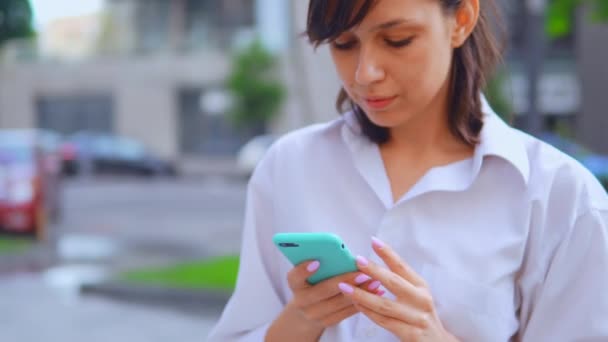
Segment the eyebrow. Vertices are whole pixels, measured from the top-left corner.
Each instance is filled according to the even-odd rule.
[[[392,28],[412,21],[404,19],[394,19],[381,24],[375,26],[370,29],[370,33],[371,31],[375,31]]]

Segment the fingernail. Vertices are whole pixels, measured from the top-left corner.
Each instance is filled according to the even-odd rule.
[[[361,256],[357,256],[356,259],[358,265],[364,267],[368,266],[369,262],[368,261],[365,257]]]
[[[383,296],[386,292],[383,290],[379,290],[381,291],[378,291],[377,295],[379,296]]]
[[[370,285],[368,287],[369,290],[372,291],[376,290],[381,284],[381,282],[377,280],[370,283]]]
[[[307,266],[307,270],[310,272],[314,272],[315,271],[319,268],[320,264],[320,262],[318,261],[313,261]]]
[[[383,242],[379,239],[375,237],[372,237],[372,245],[377,248],[380,249],[384,247],[385,246],[384,242]]]
[[[364,283],[371,279],[372,278],[365,274],[359,274],[355,279],[355,283],[359,285],[360,284]]]
[[[344,293],[348,294],[352,294],[354,292],[354,288],[347,284],[340,282],[338,286],[340,290]]]

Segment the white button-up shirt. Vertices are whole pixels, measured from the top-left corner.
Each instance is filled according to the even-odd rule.
[[[485,124],[473,158],[429,170],[397,203],[393,202],[391,190],[378,147],[362,135],[352,112],[327,124],[316,125],[290,133],[275,143],[256,170],[249,184],[241,256],[241,266],[235,291],[209,341],[263,341],[268,328],[292,296],[285,275],[292,267],[271,242],[276,232],[303,232],[326,231],[340,235],[352,252],[381,263],[371,250],[370,237],[376,236],[390,244],[430,285],[438,313],[445,328],[463,341],[608,341],[608,196],[597,180],[576,161],[548,145],[507,125],[484,104]],[[395,337],[361,314],[357,314],[324,331],[320,341],[397,341]]]

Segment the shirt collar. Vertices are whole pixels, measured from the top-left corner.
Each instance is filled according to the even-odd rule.
[[[489,104],[485,96],[481,94],[482,112],[484,116],[484,124],[480,136],[480,143],[475,150],[473,159],[474,177],[479,173],[485,157],[492,156],[498,157],[506,161],[516,169],[521,176],[526,185],[529,179],[530,169],[529,160],[527,150],[521,135],[518,131],[506,124],[494,111]],[[354,136],[362,136],[362,130],[354,112],[350,111],[343,115],[345,124],[349,130],[350,142]]]
[[[488,156],[496,156],[506,161],[514,167],[520,174],[525,184],[528,183],[530,172],[529,158],[522,134],[515,129],[506,124],[494,111],[482,94],[482,112],[484,115],[484,124],[480,136],[480,143],[475,152],[474,158],[476,166],[480,168],[484,158]]]

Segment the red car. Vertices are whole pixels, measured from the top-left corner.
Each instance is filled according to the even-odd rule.
[[[59,216],[61,206],[60,201],[61,182],[60,175],[60,161],[58,151],[49,132],[24,130],[14,130],[10,131],[0,131],[0,230],[6,233],[30,235],[42,240],[47,237],[48,217],[55,219]]]

